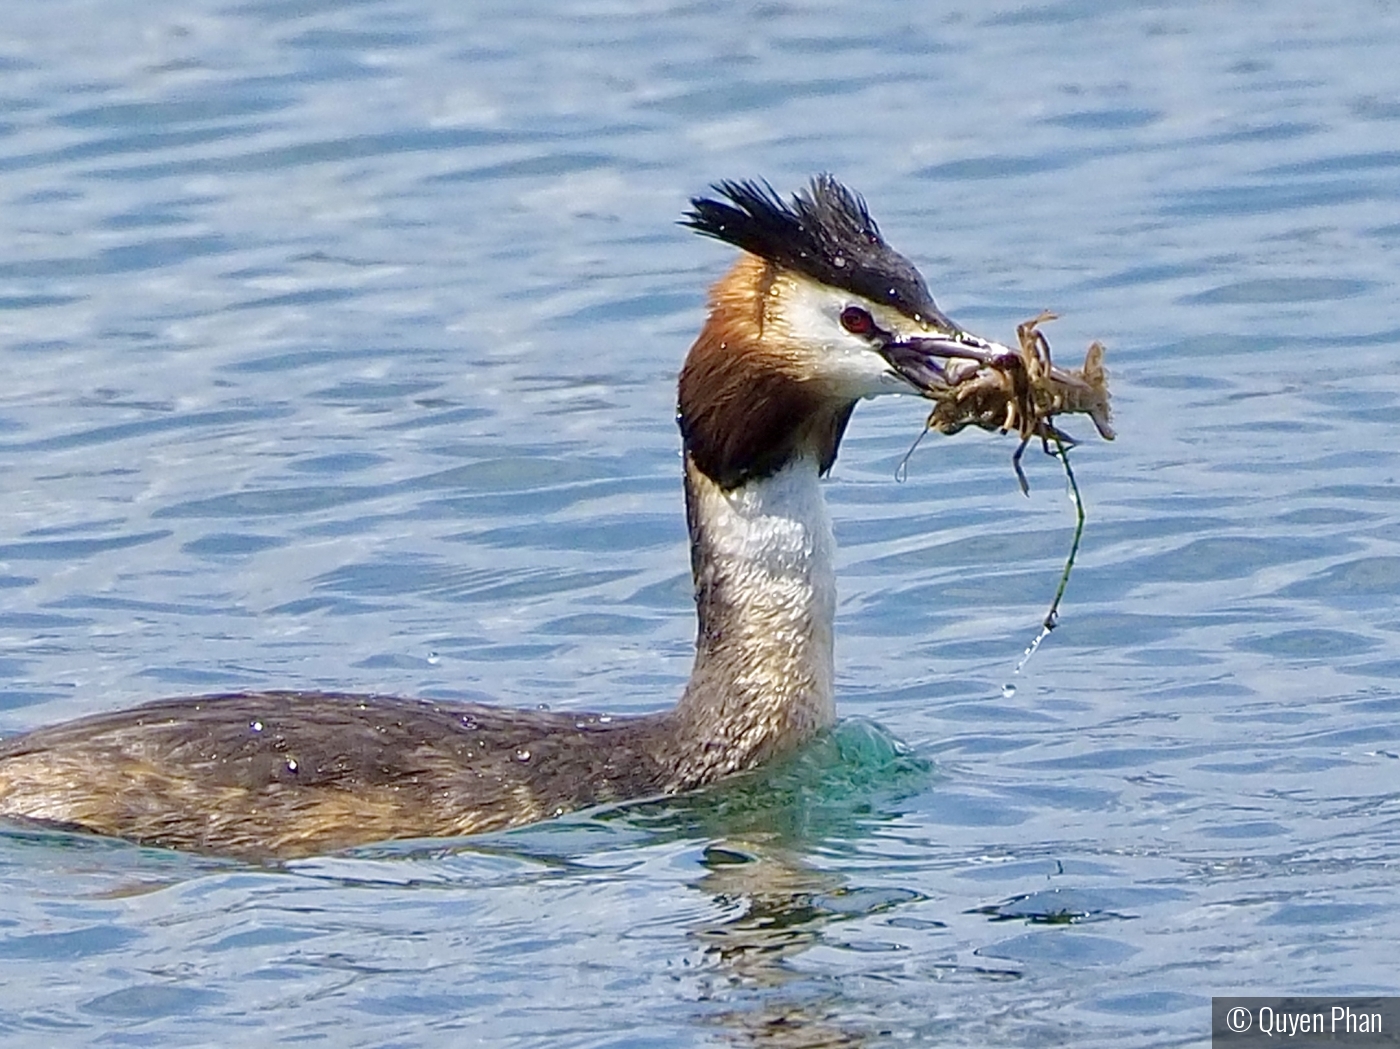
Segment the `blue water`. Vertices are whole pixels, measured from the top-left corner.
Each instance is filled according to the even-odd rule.
[[[1072,419],[1089,527],[1057,629],[1020,676],[1010,675],[1051,598],[1074,521],[1056,463],[1028,452],[1031,499],[1016,491],[1007,437],[929,437],[893,480],[925,411],[913,398],[861,407],[828,489],[841,548],[840,731],[787,768],[692,800],[582,816],[485,839],[376,848],[267,869],[16,827],[0,834],[0,1040],[7,1046],[1206,1045],[1212,994],[1395,993],[1400,859],[1400,498],[1397,261],[1400,256],[1400,10],[1386,3],[926,5],[898,3],[675,4],[671,0],[150,2],[137,6],[54,0],[7,6],[0,72],[0,733],[170,694],[265,686],[337,688],[637,713],[671,703],[688,673],[692,625],[673,412],[674,376],[730,251],[675,225],[688,197],[718,178],[764,176],[786,191],[829,169],[866,194],[890,241],[920,264],[944,309],[974,331],[1004,340],[1044,307],[1063,315],[1046,333],[1066,361],[1096,337],[1108,344],[1119,439],[1108,445]]]

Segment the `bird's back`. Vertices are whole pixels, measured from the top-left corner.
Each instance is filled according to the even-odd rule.
[[[500,829],[601,803],[659,793],[670,785],[662,763],[670,724],[665,717],[626,718],[411,701],[377,696],[292,692],[261,692],[168,700],[46,728],[0,743],[0,813],[162,845],[257,858],[291,858],[389,838],[446,837]]]

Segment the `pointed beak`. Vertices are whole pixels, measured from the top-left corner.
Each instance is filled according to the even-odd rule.
[[[958,379],[949,374],[950,364],[961,361],[974,362],[974,367],[989,365],[1011,368],[1020,359],[1014,350],[951,326],[947,334],[914,335],[892,340],[883,347],[881,352],[894,370],[919,393],[926,394],[955,385]],[[965,371],[954,366],[955,373]]]

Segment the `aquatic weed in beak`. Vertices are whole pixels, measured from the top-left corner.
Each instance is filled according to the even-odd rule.
[[[1076,510],[1076,526],[1071,547],[1052,603],[1042,623],[1044,633],[1055,628],[1059,607],[1077,554],[1085,521],[1083,503],[1066,452],[1077,442],[1053,423],[1056,414],[1088,414],[1103,439],[1114,440],[1102,343],[1091,343],[1081,369],[1060,369],[1053,364],[1049,344],[1038,326],[1056,318],[1046,311],[1017,327],[1019,351],[967,337],[921,347],[931,357],[943,357],[948,363],[941,368],[931,365],[922,376],[928,380],[919,384],[925,396],[936,402],[924,428],[951,435],[971,425],[994,432],[1015,432],[1022,438],[1011,460],[1022,492],[1029,496],[1029,486],[1020,460],[1031,438],[1038,437],[1046,454],[1060,458]],[[912,447],[900,467],[901,473],[913,451]]]

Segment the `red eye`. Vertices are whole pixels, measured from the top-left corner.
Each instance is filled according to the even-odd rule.
[[[856,306],[847,306],[840,315],[840,321],[844,329],[854,335],[869,335],[876,329],[872,316],[865,310]]]

